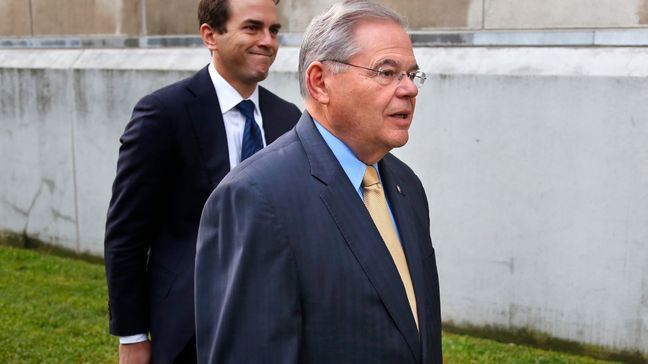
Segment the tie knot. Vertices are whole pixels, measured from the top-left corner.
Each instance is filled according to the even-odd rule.
[[[381,183],[380,182],[377,173],[374,167],[372,166],[367,166],[366,169],[362,182],[362,186],[367,187]]]
[[[238,104],[236,106],[237,110],[238,110],[247,118],[253,118],[254,112],[254,103],[250,100],[243,100]]]

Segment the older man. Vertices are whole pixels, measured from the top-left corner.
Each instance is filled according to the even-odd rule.
[[[117,171],[106,227],[105,258],[108,285],[111,333],[120,336],[120,362],[125,363],[147,363],[151,358],[154,363],[192,363],[196,361],[195,351],[193,302],[195,245],[201,211],[207,198],[226,173],[240,162],[293,127],[301,114],[296,107],[256,84],[266,78],[277,53],[279,24],[276,11],[277,0],[201,0],[199,6],[200,34],[212,57],[211,63],[191,77],[157,91],[139,101],[122,138]]]
[[[300,85],[307,109],[294,129],[230,173],[208,199],[200,223],[196,263],[196,307],[198,356],[201,363],[442,363],[441,328],[437,271],[430,235],[427,201],[421,182],[407,166],[388,152],[406,143],[419,86],[425,81],[425,74],[419,71],[402,18],[392,11],[368,1],[347,1],[337,4],[313,20],[306,31],[299,59]]]

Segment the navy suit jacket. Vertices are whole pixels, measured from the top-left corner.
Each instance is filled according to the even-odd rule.
[[[419,334],[408,303],[405,291],[393,261],[366,208],[337,160],[317,130],[310,116],[305,112],[294,129],[232,171],[209,197],[202,214],[198,238],[196,264],[196,337],[199,363],[323,363],[370,363],[375,364],[442,363],[439,292],[434,250],[430,239],[427,201],[421,182],[407,166],[389,153],[379,163],[381,177],[401,238],[416,294],[420,328]]]
[[[208,196],[230,169],[227,140],[221,111],[213,84],[205,67],[193,76],[156,91],[138,102],[122,137],[115,181],[107,219],[105,243],[105,259],[109,296],[110,330],[112,334],[122,336],[151,332],[153,361],[157,363],[170,362],[187,343],[194,333],[194,309],[193,296],[195,247],[200,214]],[[296,106],[259,87],[259,105],[263,119],[266,139],[268,144],[293,127],[301,114]]]

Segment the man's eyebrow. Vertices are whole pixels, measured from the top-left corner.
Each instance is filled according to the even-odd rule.
[[[245,19],[242,24],[245,26],[248,25],[252,25],[261,28],[264,26],[264,22],[260,20],[254,19]],[[269,28],[270,28],[278,30],[282,27],[280,23],[274,23],[269,26]]]
[[[253,25],[258,27],[262,27],[264,25],[263,21],[254,19],[247,19],[242,22],[243,25]]]
[[[374,68],[378,68],[386,65],[391,66],[397,67],[398,65],[398,64],[395,60],[389,59],[381,59],[383,60],[379,60],[374,66]]]
[[[379,68],[386,65],[391,66],[398,68],[400,64],[394,60],[392,59],[387,58],[387,59],[380,60],[374,67],[375,68]],[[409,71],[418,71],[419,69],[419,65],[415,63],[407,69],[411,70]]]

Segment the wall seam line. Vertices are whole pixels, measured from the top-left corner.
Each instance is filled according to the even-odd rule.
[[[485,24],[486,18],[486,1],[489,1],[487,0],[482,0],[482,21],[481,28],[482,30],[486,30],[486,22]]]
[[[72,176],[74,195],[74,202],[76,237],[76,250],[79,254],[81,252],[80,229],[78,195],[79,197],[76,155],[76,128],[78,120],[78,116],[76,110],[77,102],[74,96],[74,74],[76,67],[76,65],[83,52],[82,50],[79,55],[68,69],[68,75],[67,90],[73,105],[70,130],[71,136],[72,168]]]
[[[141,20],[140,35],[142,36],[146,36],[148,35],[147,24],[147,16],[146,12],[147,6],[146,0],[141,0],[140,5],[141,3]]]
[[[34,31],[34,25],[33,12],[33,8],[32,1],[34,0],[29,0],[29,10],[30,28],[30,33],[33,38],[35,36]]]

